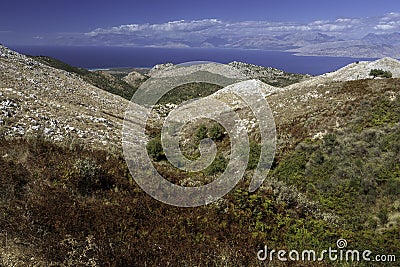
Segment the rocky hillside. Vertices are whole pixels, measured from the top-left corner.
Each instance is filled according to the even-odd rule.
[[[270,85],[278,87],[283,87],[292,84],[297,83],[311,77],[310,75],[297,74],[284,72],[284,71],[270,67],[257,66],[257,65],[240,62],[235,61],[228,64],[230,66],[238,70],[245,75],[251,79],[258,79]],[[174,65],[171,63],[164,64],[159,64],[155,66],[150,70],[148,74],[150,77],[155,75],[159,72],[168,69],[172,68]]]
[[[267,84],[278,87],[283,87],[300,82],[310,77],[309,75],[296,74],[292,73],[288,73],[281,70],[270,67],[264,67],[246,63],[235,61],[227,64],[239,70],[250,78],[253,79],[258,79]]]
[[[265,245],[274,249],[316,249],[335,247],[338,238],[346,238],[349,248],[358,250],[373,249],[374,254],[395,255],[399,258],[400,236],[400,167],[400,85],[398,61],[387,58],[372,62],[355,63],[336,71],[284,87],[277,87],[263,83],[256,78],[276,79],[273,73],[286,79],[296,79],[276,70],[240,63],[231,64],[255,78],[225,88],[213,88],[200,100],[204,103],[213,98],[223,101],[234,109],[244,123],[238,131],[246,131],[250,137],[250,159],[244,177],[232,191],[217,202],[197,208],[183,208],[166,205],[151,198],[135,183],[121,154],[121,128],[127,100],[90,84],[80,75],[51,67],[0,46],[0,229],[0,266],[265,266],[255,255]],[[200,154],[198,146],[202,138],[211,137],[218,149],[216,160],[203,171],[188,174],[176,169],[167,161],[160,145],[159,127],[169,110],[160,109],[162,115],[150,118],[149,137],[140,137],[134,127],[144,122],[133,119],[131,127],[137,142],[149,141],[147,147],[155,167],[161,175],[175,184],[195,186],[211,182],[223,172],[230,158],[230,136],[213,121],[206,120],[187,124],[182,132],[182,148],[187,156],[195,158]],[[235,93],[251,94],[257,86],[270,105],[275,121],[277,136],[276,157],[263,185],[253,193],[248,192],[249,182],[257,164],[260,151],[260,132],[257,119],[246,104]],[[394,79],[366,79],[372,67],[392,71]],[[315,262],[293,262],[293,266],[315,266]],[[317,266],[333,266],[331,261],[320,261]],[[133,106],[134,112],[142,113],[141,106]],[[275,260],[273,266],[288,266]],[[196,88],[192,87],[188,98],[193,96]],[[163,106],[170,108],[177,107],[166,102]],[[158,75],[156,66],[150,75]],[[201,84],[204,91],[207,84]]]
[[[18,136],[42,134],[51,140],[58,142],[62,142],[69,138],[79,138],[82,142],[99,147],[106,147],[119,146],[121,135],[120,130],[128,101],[119,96],[109,93],[90,84],[77,74],[53,68],[1,46],[0,51],[0,105],[1,111],[0,116],[1,128],[4,134],[11,137]]]
[[[133,87],[136,88],[138,88],[147,78],[148,77],[136,71],[131,71],[133,72],[129,72],[123,79],[125,81]]]
[[[30,56],[31,58],[44,64],[58,69],[67,71],[67,72],[79,75],[82,79],[91,84],[97,87],[106,91],[123,97],[130,100],[137,88],[141,84],[134,83],[130,84],[127,80],[121,79],[127,75],[127,71],[111,70],[113,71],[99,70],[90,71],[85,69],[72,66],[54,58],[45,56]]]
[[[393,74],[393,78],[400,78],[400,61],[389,57],[387,57],[374,61],[366,61],[356,62],[346,66],[336,71],[322,75],[322,77],[330,79],[333,81],[344,81],[365,79],[372,78],[369,75],[370,70],[375,69],[380,69],[389,71]]]
[[[400,61],[390,58],[384,58],[376,61],[353,63],[334,72],[312,77],[285,87],[275,87],[256,80],[250,80],[240,85],[221,89],[207,97],[222,99],[235,110],[245,113],[242,117],[249,117],[249,110],[245,103],[235,96],[235,90],[246,90],[250,92],[256,88],[260,89],[264,94],[274,114],[275,120],[278,128],[285,129],[281,134],[281,149],[285,150],[304,138],[311,138],[325,134],[336,129],[340,129],[349,122],[350,118],[353,114],[347,111],[344,119],[338,110],[347,109],[349,105],[355,107],[365,96],[363,90],[367,93],[372,88],[377,91],[377,96],[383,94],[390,95],[394,99],[399,94],[397,80],[373,79],[369,76],[370,70],[375,68],[392,71],[394,78],[400,78]],[[257,66],[250,65],[252,70],[245,73],[252,77],[258,77]],[[265,77],[266,73],[270,73],[268,68],[266,72],[260,71],[260,77]],[[253,126],[250,122],[247,131],[251,132]],[[249,64],[235,63],[234,65],[245,66]],[[272,72],[284,73],[273,68]],[[304,125],[299,128],[302,120]]]
[[[268,89],[262,88],[266,90],[265,93],[270,93],[278,91],[283,87],[309,79],[311,76],[308,75],[288,73],[271,67],[265,67],[239,62],[232,62],[227,65],[232,67],[250,79],[256,79],[262,81]],[[170,109],[164,104],[171,104],[175,105],[194,98],[205,97],[217,92],[222,88],[220,86],[203,83],[192,83],[179,86],[164,96],[160,101],[161,106],[159,107],[163,114]],[[135,71],[126,76],[124,79],[134,85],[140,84],[145,79],[142,77],[155,77],[163,71],[173,69],[175,65],[171,63],[164,64],[159,64],[154,66],[145,76]]]
[[[150,77],[155,75],[161,71],[165,70],[174,66],[174,64],[170,63],[165,63],[161,64],[158,64],[153,67],[148,73],[148,74]]]

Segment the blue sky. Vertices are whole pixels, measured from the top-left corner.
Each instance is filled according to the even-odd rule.
[[[400,12],[400,1],[396,0],[377,1],[367,0],[337,0],[333,1],[313,0],[308,1],[290,0],[258,1],[254,0],[242,1],[233,0],[229,1],[207,0],[186,1],[182,0],[173,1],[163,0],[122,1],[86,0],[75,1],[53,0],[2,0],[0,7],[0,43],[17,45],[28,44],[51,44],[55,38],[62,41],[64,37],[76,36],[83,33],[90,33],[100,28],[107,29],[114,26],[136,24],[160,24],[180,20],[190,21],[214,18],[226,22],[260,21],[267,22],[295,22],[300,25],[306,25],[311,22],[320,21],[334,21],[338,18],[357,18],[378,17],[391,12]]]

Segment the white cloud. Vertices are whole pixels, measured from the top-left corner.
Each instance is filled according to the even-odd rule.
[[[400,13],[396,12],[390,12],[392,13],[385,14],[380,20],[381,22],[385,22],[395,20],[400,20]]]
[[[393,12],[385,15],[380,18],[379,19],[377,25],[374,26],[375,31],[376,30],[393,31],[400,31],[400,13],[394,12]]]
[[[109,28],[99,28],[86,34],[89,36],[94,36],[102,34],[125,34],[141,32],[149,31],[152,32],[177,32],[198,31],[222,25],[222,21],[215,19],[206,19],[202,20],[187,21],[183,20],[173,21],[165,23],[159,24],[134,24],[122,25]]]
[[[314,21],[307,24],[292,22],[279,22],[257,21],[231,22],[227,22],[216,19],[209,19],[189,21],[181,20],[158,24],[130,24],[107,28],[99,28],[86,34],[89,36],[94,36],[104,34],[125,34],[143,32],[148,32],[167,33],[171,32],[178,33],[188,32],[192,33],[197,32],[205,33],[203,32],[211,33],[215,31],[227,33],[238,31],[245,32],[250,35],[256,33],[268,33],[268,31],[279,31],[283,32],[300,31],[324,31],[328,32],[337,31],[345,31],[357,26],[364,24],[362,19],[346,18],[339,18],[334,21],[320,20]],[[392,17],[394,15],[387,15]]]
[[[392,30],[396,28],[396,26],[387,24],[380,24],[376,26],[375,25],[374,29],[379,30]]]
[[[375,29],[378,30],[382,30],[389,31],[387,30],[395,31],[395,30],[399,31],[400,29],[400,17],[398,21],[393,21],[381,22],[377,25],[373,28]]]
[[[318,21],[314,21],[310,23],[308,24],[310,25],[323,25],[329,23],[330,23],[330,21],[324,20],[316,20]]]

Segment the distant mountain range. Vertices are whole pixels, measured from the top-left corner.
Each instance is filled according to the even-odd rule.
[[[139,36],[130,32],[119,33],[101,32],[83,37],[71,38],[67,41],[71,44],[97,45],[100,44],[110,46],[117,45],[141,47],[159,47],[182,48],[228,48],[251,49],[286,51],[293,52],[298,55],[315,56],[321,56],[369,58],[376,58],[387,57],[400,58],[400,32],[384,33],[368,33],[365,35],[357,38],[345,36],[338,37],[331,33],[325,33],[317,31],[298,31],[289,33],[281,32],[264,34],[250,35],[237,35],[225,34],[206,36],[203,37],[195,35],[189,37],[180,35],[174,36]]]
[[[381,16],[358,18],[338,18],[334,20],[320,20],[308,22],[264,21],[226,21],[218,19],[207,19],[187,21],[183,20],[154,24],[129,24],[95,29],[89,32],[62,36],[54,40],[52,43],[76,45],[150,47],[187,48],[228,48],[274,50],[294,52],[299,55],[324,56],[341,56],[357,58],[378,58],[385,57],[400,58],[400,13],[392,12]]]
[[[329,56],[353,57],[356,55],[360,57],[372,58],[389,57],[400,58],[400,32],[395,32],[393,33],[383,33],[379,34],[373,33],[369,33],[360,39],[348,40],[340,40],[333,38],[329,40],[326,38],[322,38],[313,44],[305,44],[305,45],[294,49],[290,49],[291,52],[295,52],[299,55]]]

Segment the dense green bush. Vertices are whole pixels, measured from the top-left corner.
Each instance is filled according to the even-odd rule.
[[[164,156],[164,153],[162,145],[160,136],[157,136],[149,141],[146,146],[147,151],[150,156],[151,156],[153,160],[157,161],[161,160]]]
[[[356,231],[362,225],[376,218],[380,219],[381,225],[386,225],[390,217],[390,213],[378,203],[385,203],[383,207],[390,205],[399,197],[400,176],[398,141],[394,136],[400,136],[400,124],[378,128],[367,128],[358,133],[348,130],[333,134],[327,134],[320,140],[303,142],[297,146],[296,150],[282,160],[273,172],[274,176],[290,185],[294,186],[307,195],[309,199],[319,202],[323,210],[331,212],[341,216],[341,220],[346,222],[348,230]],[[363,115],[368,116],[368,112]]]
[[[392,73],[390,71],[386,71],[379,69],[372,69],[369,74],[369,76],[373,76],[373,78],[379,77],[386,78],[392,78]]]
[[[211,165],[205,169],[205,173],[209,175],[212,175],[217,173],[224,172],[227,166],[227,162],[228,163],[224,156],[220,154],[218,154]]]
[[[209,137],[213,139],[214,140],[220,140],[224,135],[224,129],[221,125],[217,124],[213,124],[208,131]]]
[[[195,134],[198,139],[200,140],[206,138],[207,138],[208,131],[207,127],[203,124],[201,124],[197,129]]]

